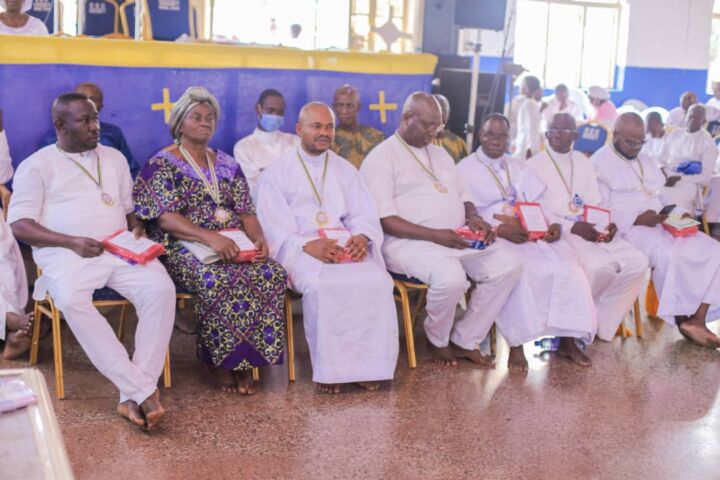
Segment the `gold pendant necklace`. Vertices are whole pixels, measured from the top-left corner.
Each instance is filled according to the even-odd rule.
[[[320,190],[317,188],[303,159],[298,148],[296,151],[297,157],[300,162],[306,176],[310,184],[318,205],[318,212],[316,213],[315,220],[318,226],[323,227],[329,223],[329,218],[327,213],[322,209],[324,189],[327,172],[329,154],[326,150],[325,155]]]
[[[104,191],[102,184],[102,174],[99,155],[95,149],[91,150],[95,153],[96,161],[97,179],[81,164],[74,159],[56,143],[56,149],[79,168],[87,177],[91,179],[96,186],[100,189],[100,199],[103,204],[109,207],[115,206],[115,201],[111,195]]]

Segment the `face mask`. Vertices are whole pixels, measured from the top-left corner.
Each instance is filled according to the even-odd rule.
[[[279,115],[267,114],[264,113],[260,115],[259,123],[263,130],[270,132],[274,132],[280,129],[284,122],[284,117]]]

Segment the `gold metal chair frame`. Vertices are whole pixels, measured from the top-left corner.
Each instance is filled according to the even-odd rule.
[[[9,189],[4,185],[0,184],[0,206],[2,207],[4,220],[7,220],[8,212],[9,205],[11,196],[12,195]]]

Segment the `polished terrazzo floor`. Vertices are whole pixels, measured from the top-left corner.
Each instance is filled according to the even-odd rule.
[[[298,327],[298,382],[288,386],[284,366],[263,372],[258,394],[248,398],[214,391],[194,355],[194,337],[174,331],[171,348],[173,387],[161,392],[168,414],[159,430],[147,435],[115,415],[116,394],[112,385],[93,369],[65,326],[64,331],[66,400],[54,403],[75,475],[82,479],[303,479],[397,479],[606,478],[699,479],[720,478],[720,352],[692,347],[671,327],[646,320],[645,338],[621,339],[588,347],[595,366],[586,370],[529,347],[530,371],[527,376],[509,375],[504,364],[508,351],[501,341],[496,370],[479,370],[464,362],[454,369],[429,363],[419,334],[419,369],[408,371],[403,347],[395,381],[373,394],[355,388],[336,397],[317,394],[312,385],[307,348]],[[39,369],[44,373],[50,390],[54,389],[50,336],[43,340]],[[24,366],[23,362],[0,361],[0,367]]]

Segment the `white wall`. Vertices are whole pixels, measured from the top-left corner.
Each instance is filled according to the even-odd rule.
[[[709,62],[709,51],[713,0],[629,0],[629,26],[626,65],[643,67],[688,69],[707,69]]]

